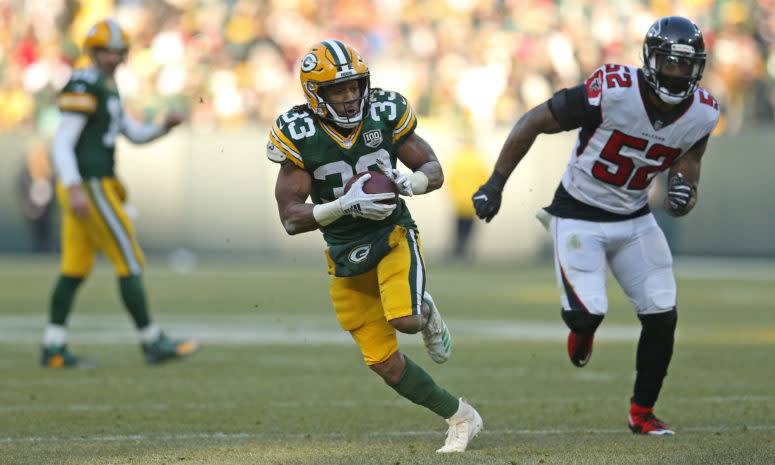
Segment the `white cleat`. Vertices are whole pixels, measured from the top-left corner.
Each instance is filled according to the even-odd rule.
[[[483,422],[481,417],[477,411],[464,399],[460,398],[458,411],[451,417],[445,421],[450,425],[447,434],[445,445],[435,452],[439,453],[464,452],[470,440],[474,438],[483,428]]]
[[[430,312],[428,322],[422,332],[423,341],[430,356],[433,361],[440,364],[446,362],[449,358],[451,351],[451,336],[448,329],[441,316],[430,294],[426,290],[422,299],[430,306]]]

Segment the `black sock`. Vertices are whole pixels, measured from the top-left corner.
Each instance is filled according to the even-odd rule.
[[[675,309],[663,313],[647,315],[638,315],[643,325],[638,345],[636,364],[637,374],[634,389],[633,402],[639,406],[648,408],[653,407],[656,402],[672,356],[674,345],[674,337],[677,321],[677,313]]]

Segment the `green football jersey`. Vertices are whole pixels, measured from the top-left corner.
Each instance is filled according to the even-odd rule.
[[[60,111],[76,112],[87,115],[88,120],[76,144],[75,151],[79,172],[83,178],[114,176],[114,156],[116,139],[119,133],[122,108],[119,94],[116,88],[108,86],[100,72],[93,68],[83,68],[74,70],[70,79],[58,96],[57,103]]]
[[[327,203],[343,195],[345,185],[355,174],[369,170],[380,172],[377,162],[378,158],[389,159],[391,166],[396,167],[397,160],[396,151],[416,129],[417,121],[411,106],[403,96],[395,92],[374,90],[370,98],[370,105],[360,124],[345,138],[332,127],[307,111],[289,111],[279,117],[270,131],[266,154],[270,160],[279,163],[291,162],[310,173],[312,180],[310,196],[315,204]],[[399,198],[394,212],[385,220],[377,221],[346,215],[321,228],[324,238],[328,245],[337,245],[351,242],[387,225],[416,226],[403,199]]]

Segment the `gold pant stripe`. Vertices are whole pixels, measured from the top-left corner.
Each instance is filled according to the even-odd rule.
[[[142,267],[135,255],[131,237],[122,223],[120,219],[113,210],[104,192],[99,178],[92,178],[88,180],[93,198],[97,209],[107,225],[109,230],[118,245],[124,259],[128,266],[130,273],[136,275],[141,273]]]

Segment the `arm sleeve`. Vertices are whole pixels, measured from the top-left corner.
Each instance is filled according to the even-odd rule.
[[[61,113],[58,127],[52,143],[52,160],[57,173],[61,181],[65,187],[80,183],[82,179],[78,169],[77,161],[75,151],[75,147],[86,124],[88,119],[86,114],[66,111]]]
[[[121,133],[127,137],[132,142],[136,144],[141,144],[149,142],[162,136],[167,133],[162,125],[154,124],[143,124],[136,121],[125,113],[122,113],[121,122]]]
[[[555,119],[559,122],[563,130],[569,130],[584,126],[593,126],[600,123],[600,111],[599,107],[591,105],[587,97],[585,85],[581,84],[570,88],[562,89],[554,94],[547,102],[550,110]]]

